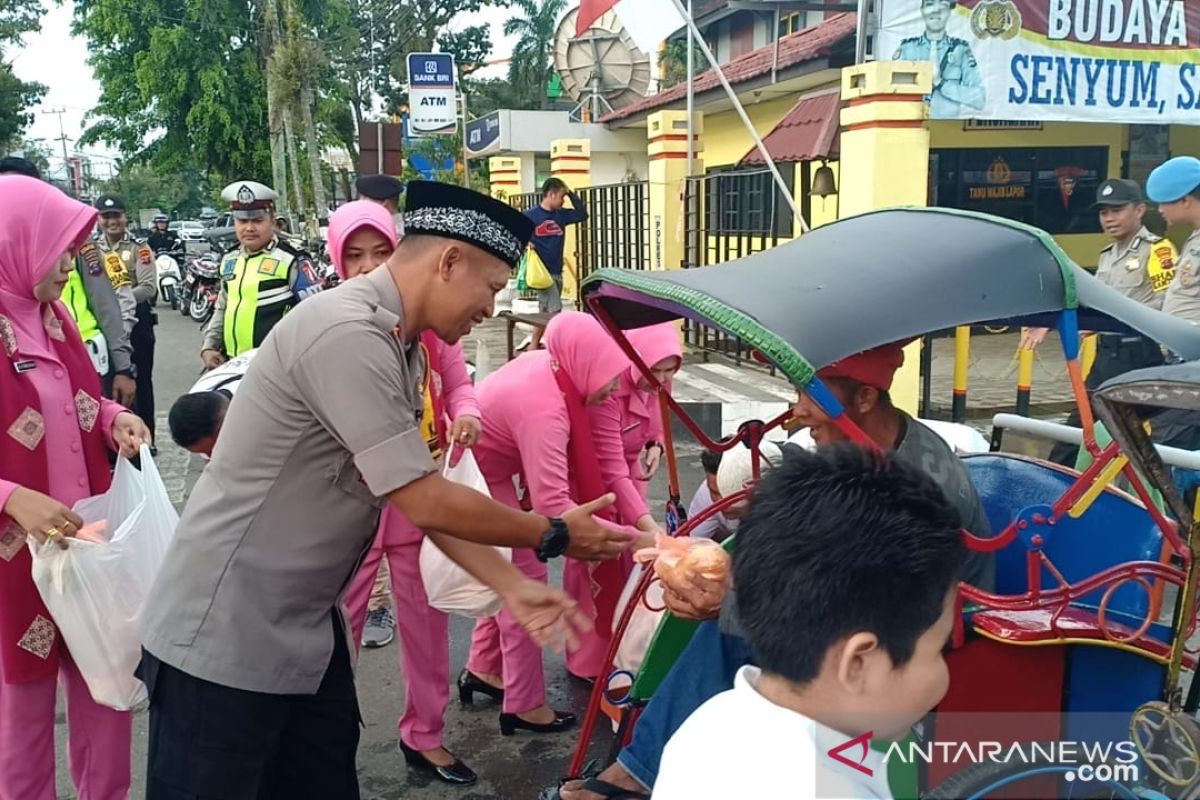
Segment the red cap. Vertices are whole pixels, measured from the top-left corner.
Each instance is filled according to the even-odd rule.
[[[904,364],[904,353],[903,348],[907,342],[901,342],[886,345],[839,360],[817,371],[817,377],[822,379],[837,378],[846,378],[882,391],[888,391],[892,384],[895,372]]]

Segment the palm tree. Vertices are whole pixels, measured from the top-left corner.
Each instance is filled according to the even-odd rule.
[[[519,13],[506,21],[504,27],[505,36],[519,36],[513,52],[509,67],[509,82],[531,102],[544,107],[546,102],[546,84],[550,69],[551,49],[558,22],[566,7],[568,0],[513,0],[512,4]]]

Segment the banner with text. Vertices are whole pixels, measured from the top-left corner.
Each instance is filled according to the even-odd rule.
[[[929,61],[933,67],[933,92],[929,99],[932,119],[983,119],[1200,124],[1200,3],[1189,0],[961,0],[883,0],[875,49],[876,59]]]

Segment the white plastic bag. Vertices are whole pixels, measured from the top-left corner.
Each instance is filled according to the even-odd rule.
[[[473,577],[448,557],[427,537],[421,547],[419,558],[420,571],[430,606],[443,612],[478,618],[492,616],[500,610],[503,602],[496,592]],[[451,467],[452,451],[447,453],[443,474],[447,479],[473,489],[490,497],[487,483],[470,450],[464,450],[456,466]],[[495,548],[505,560],[511,561],[511,550],[507,548]]]
[[[626,670],[636,677],[641,667],[651,642],[665,613],[662,583],[655,579],[647,588],[644,596],[639,599],[618,647],[613,667],[618,670]],[[621,619],[627,606],[633,599],[633,593],[641,579],[646,564],[636,563],[616,608],[614,621]]]
[[[73,509],[87,524],[106,521],[104,544],[72,538],[65,550],[50,542],[39,545],[30,537],[29,545],[33,555],[32,574],[39,591],[96,703],[120,710],[131,710],[147,698],[145,687],[133,674],[142,653],[138,632],[141,611],[179,520],[147,446],[141,447],[141,471],[124,458],[119,458],[109,492],[79,501]]]

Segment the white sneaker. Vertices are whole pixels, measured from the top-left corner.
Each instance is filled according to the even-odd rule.
[[[532,335],[526,335],[522,341],[515,347],[515,352],[522,352],[529,348],[532,342]]]

